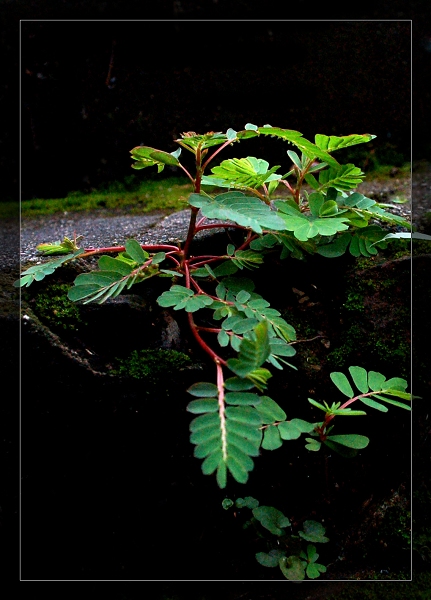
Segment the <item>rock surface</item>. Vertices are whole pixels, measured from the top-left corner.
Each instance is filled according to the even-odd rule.
[[[22,384],[26,449],[23,471],[24,493],[34,501],[25,515],[31,525],[26,535],[27,551],[43,552],[44,560],[27,567],[36,578],[49,578],[54,573],[61,579],[105,579],[108,573],[116,579],[194,579],[197,567],[202,577],[241,580],[254,579],[257,567],[243,531],[219,509],[226,492],[218,490],[212,478],[203,476],[188,437],[189,414],[183,409],[188,397],[180,386],[168,397],[146,398],[140,383],[117,381],[108,374],[106,354],[110,344],[122,349],[135,345],[140,323],[148,333],[146,344],[188,351],[188,343],[177,313],[148,311],[146,292],[113,301],[102,307],[90,306],[85,310],[88,327],[69,338],[51,330],[33,313],[31,303],[24,302],[21,330]],[[377,440],[380,431],[385,431],[388,447],[376,457],[366,453],[356,461],[353,469],[334,457],[329,464],[329,480],[309,478],[309,473],[322,474],[321,459],[308,452],[305,470],[303,448],[278,455],[283,467],[266,452],[257,461],[246,492],[269,504],[287,500],[293,519],[307,518],[316,509],[318,518],[324,518],[332,544],[327,559],[335,562],[348,546],[342,532],[352,531],[368,513],[361,507],[373,493],[373,504],[384,501],[392,486],[407,483],[410,460],[403,449],[408,447],[408,419],[393,410],[364,429],[371,429],[371,438]],[[86,246],[122,245],[129,236],[149,245],[185,239],[189,215],[188,210],[165,217],[159,214],[139,217],[86,214],[67,215],[21,222],[21,247],[16,255],[10,250],[17,246],[16,223],[4,223],[5,241],[2,252],[2,321],[3,340],[0,359],[10,378],[19,377],[13,345],[18,343],[18,291],[10,285],[18,276],[19,258],[25,263],[41,260],[34,250],[36,244],[84,234]],[[296,403],[306,393],[314,395],[324,371],[314,359],[322,360],[332,349],[332,326],[340,327],[337,304],[342,298],[342,290],[335,290],[336,272],[326,281],[318,264],[309,274],[299,268],[289,273],[289,283],[306,292],[308,303],[298,300],[296,291],[290,294],[305,321],[316,322],[322,337],[311,344],[298,344],[311,350],[301,358],[315,368],[298,377],[290,370],[288,384],[274,375],[276,393]],[[367,190],[359,190],[381,202],[388,202],[399,193],[409,198],[410,182],[372,182]],[[424,193],[420,218],[430,209],[429,174],[426,170],[421,183],[412,188]],[[402,269],[397,299],[403,302],[407,296],[408,279],[405,263],[395,263],[393,270]],[[335,568],[335,578],[354,578],[355,565],[346,561]],[[373,328],[378,319],[375,297],[364,318]],[[166,551],[173,557],[186,553],[191,563],[185,570],[175,559],[165,562]],[[269,288],[262,292],[278,298],[286,311],[290,299]],[[408,217],[411,202],[393,205],[398,214]],[[258,575],[264,579],[280,579],[275,569],[261,570]],[[10,403],[3,410],[4,422],[10,422],[15,411]],[[241,496],[245,488],[233,485],[232,494]],[[331,486],[330,502],[325,499],[325,485]],[[371,577],[365,564],[363,578]],[[72,549],[80,547],[79,557]],[[272,276],[277,280],[277,265]]]

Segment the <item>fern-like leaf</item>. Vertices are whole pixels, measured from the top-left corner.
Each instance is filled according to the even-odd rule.
[[[242,270],[243,268],[250,269],[257,268],[259,264],[263,264],[263,255],[259,253],[252,250],[237,250],[231,260],[238,268]]]
[[[230,369],[238,376],[244,378],[257,369],[266,361],[269,356],[271,351],[268,333],[268,322],[264,320],[257,324],[253,331],[254,333],[254,339],[243,339],[241,343],[238,358],[229,359],[227,363]]]
[[[304,138],[302,134],[296,131],[267,126],[257,128],[257,134],[268,135],[272,137],[276,137],[285,141],[292,143],[298,147],[309,159],[313,160],[317,158],[336,168],[339,164],[330,154],[315,144]],[[241,136],[238,133],[238,138]]]
[[[357,144],[369,142],[377,136],[370,134],[356,134],[345,136],[337,137],[339,136],[329,136],[318,134],[316,134],[315,139],[315,144],[321,149],[330,152]]]
[[[176,166],[180,164],[177,157],[177,153],[169,153],[145,146],[139,146],[132,149],[131,152],[132,158],[137,162],[131,166],[137,170],[156,165],[159,173],[164,170],[165,165]]]
[[[184,309],[188,312],[194,312],[212,304],[213,300],[204,294],[196,295],[191,289],[178,285],[173,285],[169,290],[162,293],[157,300],[158,304],[163,307],[173,307],[174,310],[179,310]]]
[[[202,413],[191,422],[190,427],[191,434],[190,441],[195,445],[194,456],[203,459],[202,470],[204,474],[211,474],[215,472],[218,484],[223,489],[226,485],[228,472],[240,483],[246,483],[248,476],[254,465],[251,457],[258,456],[262,437],[260,428],[262,420],[254,405],[260,402],[259,397],[255,394],[248,392],[237,391],[225,393],[223,389],[219,390],[213,383],[199,383],[194,385],[187,391],[200,399],[188,403],[187,411],[194,413]]]
[[[398,406],[410,411],[410,405],[393,400],[393,396],[405,400],[412,400],[412,395],[406,392],[407,385],[407,381],[401,378],[394,378],[386,380],[385,376],[380,373],[372,371],[368,372],[361,367],[355,366],[350,366],[349,372],[354,384],[360,393],[355,397],[366,405],[376,409],[386,411],[384,406],[374,400],[372,396],[384,402]],[[343,394],[351,399],[356,396],[349,380],[346,375],[340,372],[334,372],[330,374],[331,379],[336,386]]]
[[[345,165],[341,165],[337,167],[331,167],[320,172],[319,175],[318,191],[324,191],[331,187],[335,188],[336,190],[343,191],[353,189],[357,187],[362,182],[365,175],[360,169],[351,163]]]
[[[224,161],[218,166],[211,169],[213,175],[202,177],[202,185],[216,185],[220,187],[248,188],[255,189],[260,187],[265,183],[278,180],[282,177],[274,172],[281,166],[277,165],[269,169],[269,163],[262,159],[258,159],[254,157],[249,157],[238,159],[229,159]]]
[[[98,261],[98,266],[100,270],[78,275],[74,282],[74,286],[68,292],[69,299],[75,301],[81,301],[85,304],[92,302],[100,304],[110,298],[114,298],[121,294],[125,288],[129,289],[134,284],[159,274],[159,268],[149,260],[149,254],[143,250],[136,240],[131,239],[126,241],[126,252],[120,253],[117,257],[101,256]]]
[[[16,287],[28,287],[35,281],[41,281],[47,276],[52,274],[59,267],[65,263],[79,257],[80,254],[84,253],[84,249],[79,249],[74,252],[53,260],[45,262],[39,265],[35,265],[22,272],[19,280],[15,281],[13,285]]]

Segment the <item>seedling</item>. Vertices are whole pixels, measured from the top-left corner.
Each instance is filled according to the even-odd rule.
[[[348,370],[360,393],[356,395],[344,374],[331,374],[333,382],[349,399],[343,403],[323,404],[309,398],[310,403],[324,412],[323,422],[311,423],[299,418],[288,419],[284,409],[266,393],[272,369],[297,368],[290,362],[295,354],[296,330],[256,291],[252,275],[273,254],[283,261],[315,254],[330,258],[349,252],[354,257],[375,255],[393,239],[380,223],[410,230],[410,223],[386,211],[384,206],[354,190],[365,175],[353,164],[341,164],[331,155],[338,150],[372,140],[375,136],[369,134],[342,136],[316,135],[314,143],[307,141],[299,131],[247,124],[243,131],[211,132],[201,135],[191,132],[183,133],[177,141],[179,148],[171,153],[140,145],[131,151],[135,170],[155,166],[160,173],[166,165],[182,169],[192,184],[189,228],[184,244],[143,245],[130,238],[123,247],[84,248],[78,246],[81,238],[37,246],[41,254],[62,254],[59,258],[25,269],[17,286],[28,286],[52,273],[66,263],[98,256],[98,268],[78,275],[68,293],[70,300],[85,303],[102,303],[153,277],[166,278],[168,288],[156,300],[161,307],[186,311],[192,336],[214,366],[214,382],[196,382],[188,391],[194,397],[186,409],[196,416],[190,423],[191,439],[205,475],[215,473],[220,488],[226,487],[228,472],[237,482],[246,483],[260,449],[273,450],[305,433],[308,451],[318,451],[323,444],[348,456],[367,446],[369,439],[355,434],[333,435],[332,430],[335,417],[365,415],[364,410],[351,410],[352,402],[385,412],[388,403],[408,410],[411,398],[405,381],[399,378],[386,379],[383,375],[354,366]],[[211,164],[225,148],[258,136],[276,138],[296,147],[299,154],[289,148],[284,157],[290,167],[282,174],[280,165],[270,166],[267,161],[252,156],[224,160],[207,174]],[[215,228],[236,231],[237,242],[228,243],[223,254],[195,255],[193,242],[200,231]],[[305,560],[308,577],[317,569],[315,550],[311,547],[296,560],[280,563],[283,572],[300,571]],[[182,149],[193,156],[193,171],[179,161]],[[304,182],[312,189],[309,194],[304,188]]]

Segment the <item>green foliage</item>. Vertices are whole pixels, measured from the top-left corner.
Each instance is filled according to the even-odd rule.
[[[21,275],[20,280],[14,282],[15,287],[28,287],[35,281],[42,281],[46,276],[51,275],[54,271],[65,263],[76,258],[84,251],[80,249],[70,254],[54,260],[32,266],[22,272]]]
[[[212,304],[213,300],[207,296],[193,294],[193,291],[183,286],[177,285],[173,285],[169,291],[164,292],[158,299],[158,304],[163,307],[173,307],[174,310],[184,309],[188,312],[194,312]]]
[[[104,303],[109,297],[116,298],[124,289],[128,289],[135,283],[154,276],[160,274],[158,264],[159,260],[150,259],[149,254],[143,250],[136,240],[127,240],[126,245],[126,252],[120,253],[118,257],[102,256],[98,262],[99,271],[81,274],[74,280],[74,286],[69,292],[69,298],[74,301],[81,301],[85,304],[91,302]]]
[[[281,179],[281,175],[276,175],[275,172],[280,166],[278,165],[268,170],[269,163],[261,159],[257,159],[254,157],[248,157],[244,159],[232,159],[224,161],[219,166],[212,169],[213,175],[202,177],[202,185],[214,185],[220,187],[234,187],[247,189],[260,187],[264,184]]]
[[[190,423],[191,439],[205,475],[215,473],[219,487],[224,488],[230,475],[239,483],[245,483],[262,449],[272,451],[305,433],[306,449],[317,452],[324,444],[346,456],[351,456],[368,444],[369,439],[357,434],[332,434],[333,419],[339,416],[361,416],[365,411],[350,409],[349,404],[356,402],[383,412],[390,404],[406,409],[410,395],[406,391],[406,382],[398,378],[387,379],[378,373],[351,366],[350,374],[360,393],[355,397],[351,384],[344,374],[337,372],[330,375],[338,390],[350,399],[345,402],[321,403],[309,398],[310,403],[324,412],[323,423],[310,423],[298,417],[287,418],[287,411],[266,394],[272,374],[270,369],[296,368],[290,361],[295,355],[296,330],[255,289],[254,280],[241,274],[263,268],[268,254],[277,252],[281,260],[317,253],[330,259],[348,252],[355,257],[370,257],[399,237],[388,235],[388,226],[410,228],[409,223],[385,210],[384,206],[354,191],[365,175],[354,163],[341,164],[331,155],[334,151],[370,141],[374,135],[326,136],[318,133],[313,144],[297,131],[247,123],[242,131],[210,132],[203,134],[185,131],[177,141],[179,148],[170,153],[147,146],[138,146],[131,150],[134,170],[155,167],[160,173],[166,165],[181,169],[194,187],[189,197],[190,223],[185,244],[142,245],[130,238],[122,248],[81,249],[76,244],[81,238],[37,246],[43,256],[62,253],[67,255],[31,267],[23,272],[17,286],[29,286],[34,280],[39,281],[63,264],[99,255],[96,268],[77,276],[67,296],[70,300],[80,303],[102,303],[153,277],[162,277],[173,281],[156,299],[160,307],[185,311],[194,339],[215,365],[216,383],[202,382],[192,385],[188,391],[194,398],[186,407],[195,417]],[[271,166],[266,160],[252,156],[225,160],[206,174],[212,160],[225,148],[259,136],[280,139],[289,146],[284,157],[290,170],[281,175],[281,165]],[[237,230],[240,240],[229,244],[224,255],[194,256],[190,251],[195,237],[202,229],[213,226],[208,219],[218,219],[217,227]],[[305,573],[313,579],[320,571],[312,546],[301,555],[283,557],[283,572]],[[135,354],[130,364],[120,364],[118,372],[148,378],[149,372],[158,372],[153,363]],[[182,148],[194,157],[194,176],[180,161]],[[264,514],[276,531],[275,514],[256,509],[256,515]],[[291,193],[289,198],[276,196],[282,185]],[[314,189],[311,195],[302,190],[305,181]],[[220,194],[216,188],[228,189]]]
[[[171,154],[148,147],[142,146],[134,148],[131,152],[132,158],[137,161],[132,167],[137,170],[156,165],[159,173],[163,170],[165,165],[178,166],[179,162],[175,153],[171,153]]]
[[[308,400],[312,405],[325,412],[325,420],[310,434],[314,437],[307,438],[308,443],[306,447],[312,451],[318,451],[322,443],[338,453],[346,457],[355,456],[357,451],[368,446],[370,440],[366,437],[358,434],[328,435],[330,430],[329,424],[335,416],[359,416],[366,415],[365,411],[348,408],[351,403],[358,401],[369,407],[386,413],[388,408],[380,402],[376,402],[374,398],[410,411],[410,406],[392,398],[396,397],[405,400],[411,400],[413,396],[405,391],[407,387],[407,381],[400,378],[393,378],[388,380],[380,373],[373,371],[368,372],[360,366],[350,366],[349,371],[355,385],[361,393],[356,396],[346,375],[340,372],[334,372],[329,375],[331,379],[341,393],[350,399],[346,402],[333,402],[330,407],[325,401],[323,405],[310,398]],[[319,436],[319,440],[312,439]]]
[[[303,524],[303,530],[298,531],[298,535],[294,535],[287,528],[291,529],[291,522],[281,511],[271,506],[259,506],[259,501],[252,497],[238,498],[234,501],[227,498],[222,502],[223,509],[227,510],[232,507],[239,509],[249,508],[253,514],[251,519],[243,527],[253,526],[259,537],[266,540],[269,552],[258,552],[255,556],[258,563],[262,566],[272,568],[278,566],[286,579],[300,581],[306,578],[315,579],[326,572],[326,567],[316,562],[319,557],[314,544],[308,544],[304,550],[301,540],[317,543],[325,543],[329,541],[325,535],[325,528],[318,522],[311,520],[306,520]],[[268,536],[268,532],[277,538]]]

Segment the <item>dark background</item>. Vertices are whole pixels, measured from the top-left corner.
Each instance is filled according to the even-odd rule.
[[[430,158],[430,99],[431,23],[429,6],[426,0],[381,2],[311,7],[303,0],[287,6],[268,0],[264,4],[251,0],[194,2],[161,0],[148,5],[136,0],[78,2],[17,0],[0,2],[0,42],[3,61],[0,82],[0,103],[3,119],[0,140],[0,170],[3,175],[1,200],[18,200],[21,182],[23,198],[60,196],[74,190],[84,190],[132,175],[128,150],[141,143],[175,150],[174,137],[192,125],[192,130],[242,128],[247,121],[296,129],[312,137],[318,131],[328,134],[372,132],[379,137],[366,150],[377,150],[381,161],[394,163],[410,156],[410,141],[413,159]],[[114,41],[113,82],[106,80]]]
[[[431,36],[429,3],[424,1],[362,2],[358,5],[313,6],[302,0],[287,8],[269,0],[257,6],[257,2],[222,0],[208,2],[160,1],[149,7],[141,1],[83,2],[19,0],[0,4],[0,38],[2,57],[2,76],[0,80],[0,100],[3,118],[0,139],[0,170],[3,176],[1,200],[17,200],[19,196],[21,149],[23,198],[41,194],[49,196],[131,174],[128,152],[134,145],[155,143],[165,150],[174,150],[173,137],[193,123],[193,128],[209,122],[208,129],[216,129],[214,106],[224,107],[220,129],[228,127],[240,128],[258,112],[255,123],[300,129],[305,135],[314,135],[322,124],[322,133],[361,133],[360,122],[366,122],[365,131],[379,135],[375,143],[395,143],[397,152],[405,153],[411,137],[405,132],[410,128],[409,99],[411,93],[408,69],[404,64],[400,77],[390,64],[398,64],[398,44],[392,41],[381,64],[387,66],[390,82],[381,68],[376,72],[366,68],[369,61],[378,57],[367,49],[379,43],[367,27],[362,25],[363,36],[354,40],[344,33],[345,43],[367,53],[362,65],[367,72],[365,87],[352,67],[343,78],[337,68],[342,60],[357,65],[350,50],[342,58],[337,24],[328,28],[325,19],[358,20],[366,19],[393,20],[380,26],[405,31],[412,27],[412,159],[430,159],[430,95],[429,76]],[[189,55],[196,63],[191,72],[196,74],[199,64],[208,82],[207,70],[216,65],[216,54],[229,42],[234,49],[236,57],[227,52],[225,58],[230,69],[241,73],[245,67],[257,78],[263,78],[272,67],[262,57],[262,47],[253,42],[243,52],[243,43],[248,37],[252,19],[258,19],[253,28],[261,30],[263,39],[270,37],[267,31],[283,30],[284,49],[278,58],[291,78],[288,85],[272,84],[267,105],[265,92],[249,83],[242,97],[253,104],[253,112],[239,102],[242,112],[232,113],[232,86],[226,86],[221,104],[212,104],[211,113],[207,104],[211,96],[186,83],[185,63],[175,67],[179,74],[176,78],[194,99],[192,118],[183,118],[177,94],[170,99],[159,91],[156,102],[152,102],[151,117],[142,111],[157,135],[150,139],[150,127],[127,124],[138,117],[142,106],[151,104],[148,92],[145,98],[124,89],[124,69],[139,64],[145,73],[169,73],[170,65],[179,58],[180,48],[189,43]],[[103,39],[94,35],[87,41],[82,32],[83,23],[70,23],[72,19],[132,19],[238,19],[231,38],[226,32],[229,23],[194,23],[189,26],[196,42],[161,32],[165,24],[138,24],[147,27],[146,32],[133,41],[130,35],[113,32],[114,23],[86,23],[89,28],[107,28]],[[18,569],[17,536],[5,535],[3,573],[16,579]],[[378,94],[385,107],[378,117],[368,102],[345,103],[346,85],[352,94]],[[327,63],[319,67],[318,59],[323,51],[335,56],[333,72],[338,74],[338,83],[335,87],[328,78]],[[46,19],[60,19],[69,31],[76,27],[71,39],[66,40],[62,49],[50,42],[61,42],[58,23],[46,23]],[[27,102],[35,110],[39,106],[36,151]],[[106,79],[114,39],[116,40],[113,72],[115,87],[107,88]],[[271,122],[276,99],[285,109],[282,120]],[[319,25],[280,23],[284,19],[318,19]],[[41,90],[57,91],[56,104],[52,99],[48,110]],[[320,44],[317,37],[306,37],[313,26],[326,36],[326,45]],[[88,120],[95,132],[92,144],[81,134]],[[19,19],[38,19],[42,22],[23,23],[28,34],[20,39]],[[289,587],[289,597],[300,597],[302,588],[309,590],[311,585]],[[409,55],[410,35],[403,33],[402,56]],[[53,31],[51,41],[48,33],[30,38],[32,26],[36,32],[48,27]],[[164,132],[153,119],[158,113],[169,125]],[[314,93],[306,98],[302,87],[298,90],[298,72],[302,77],[302,84]],[[116,588],[118,597],[130,597],[131,589],[127,583],[127,590]],[[5,534],[17,526],[17,510],[13,523],[5,521]],[[105,111],[94,110],[94,100],[100,96]],[[108,116],[117,105],[120,109],[109,126]],[[199,123],[193,119],[201,105],[205,109]],[[84,119],[83,107],[93,106],[92,114]],[[402,108],[386,112],[391,101]],[[45,55],[36,55],[36,45],[46,51]],[[89,83],[88,90],[79,85],[82,78]],[[120,125],[127,133],[120,142]],[[117,171],[112,161],[121,161],[121,168]],[[323,113],[331,127],[324,129]],[[113,139],[114,148],[107,145],[106,137]],[[177,122],[173,114],[178,110],[182,118]],[[354,128],[345,130],[349,117]],[[25,74],[26,68],[35,70],[35,75]],[[91,157],[91,172],[84,157]],[[12,419],[11,428],[17,427],[18,419]],[[93,73],[89,61],[99,66]],[[308,109],[302,115],[298,111],[302,105]],[[271,41],[271,47],[280,47],[280,42]],[[22,111],[19,94],[20,85],[22,89]],[[332,103],[342,96],[344,103]],[[272,22],[260,22],[273,16]],[[133,44],[138,56],[130,50]],[[125,112],[126,103],[132,113]],[[72,105],[72,114],[65,110]],[[332,97],[328,105],[328,90]],[[90,57],[88,47],[94,48]]]
[[[378,138],[361,154],[359,163],[370,163],[370,150],[375,150],[380,161],[399,164],[410,159],[410,90],[411,24],[407,22],[288,22],[268,20],[264,22],[129,21],[105,22],[81,21],[23,22],[21,27],[22,115],[22,198],[43,197],[61,197],[74,190],[90,190],[133,174],[129,152],[135,145],[147,145],[170,151],[178,148],[174,141],[184,131],[225,131],[230,127],[240,131],[249,122],[299,130],[310,140],[316,133],[343,135],[354,133],[374,133]],[[285,146],[266,141],[233,149],[235,153],[250,153],[288,167]],[[138,174],[148,178],[149,171]],[[178,169],[167,174],[181,174]]]

